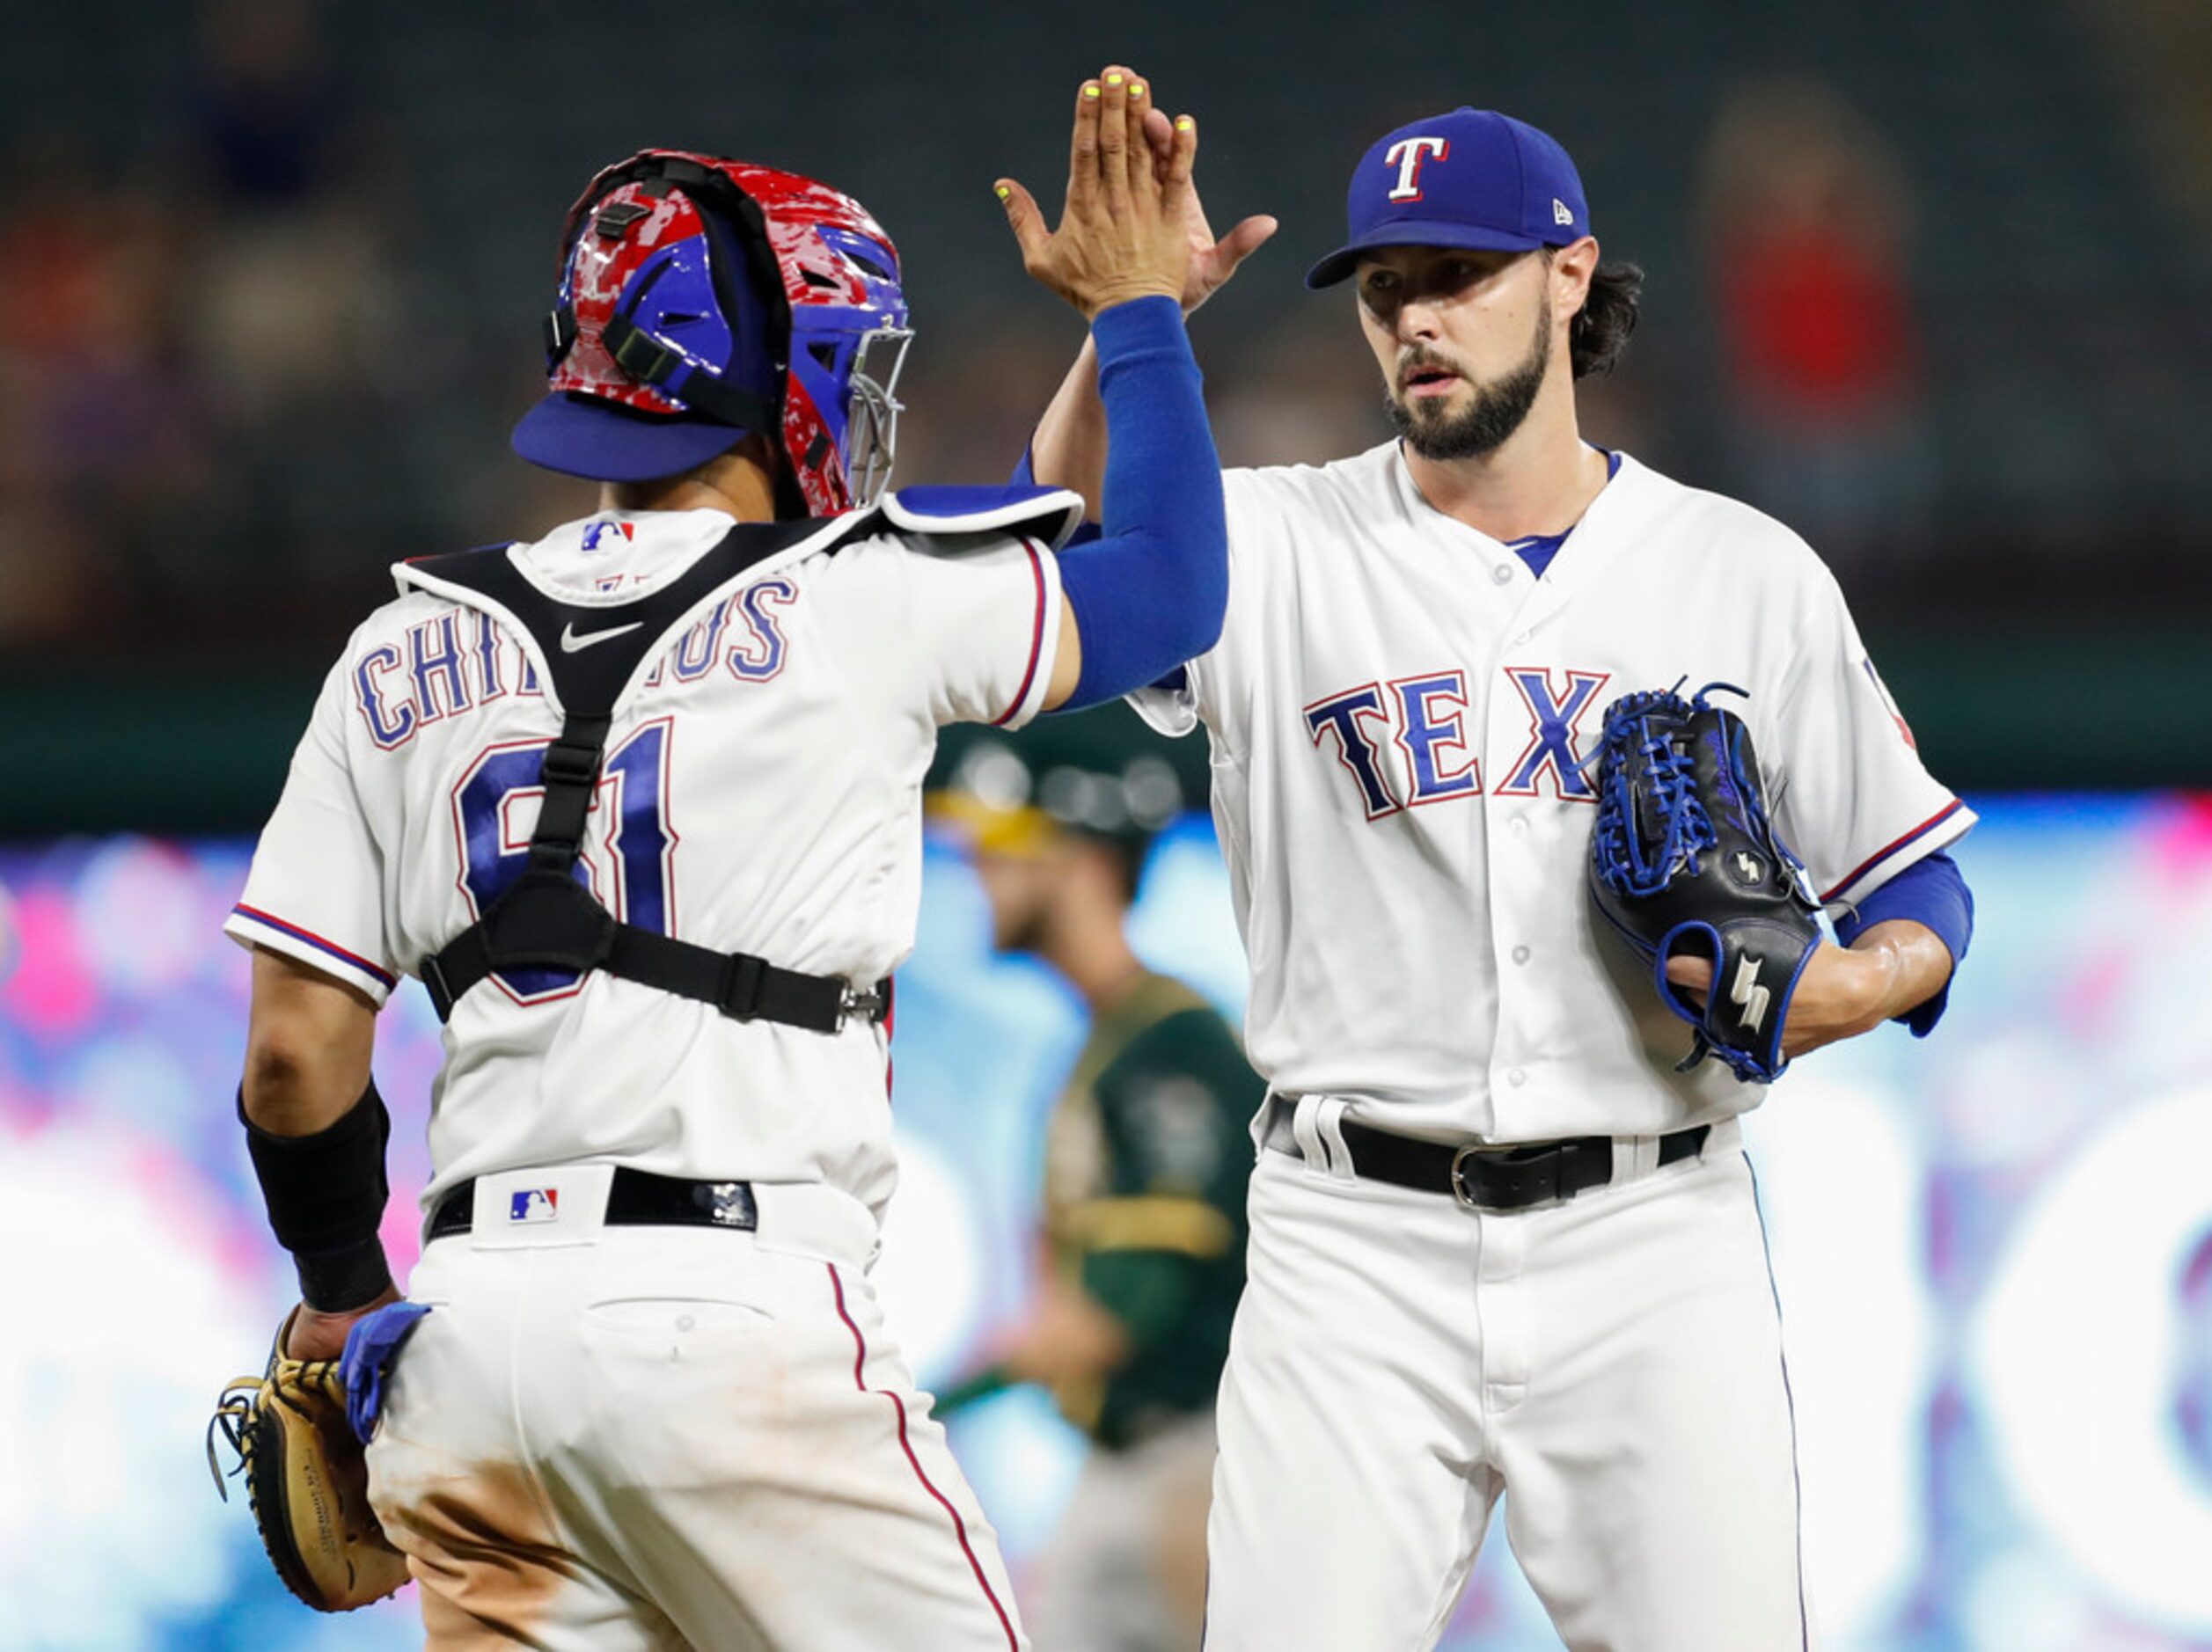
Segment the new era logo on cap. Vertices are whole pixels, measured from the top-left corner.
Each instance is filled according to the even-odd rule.
[[[546,1188],[516,1191],[510,1195],[509,1221],[514,1224],[553,1222],[558,1219],[558,1188]]]
[[[1322,288],[1350,276],[1363,252],[1387,246],[1439,246],[1511,251],[1564,245],[1588,232],[1588,215],[1582,184],[1571,159],[1556,140],[1532,126],[1498,113],[1464,107],[1400,128],[1373,144],[1355,171],[1347,199],[1349,241],[1308,271],[1307,286]]]

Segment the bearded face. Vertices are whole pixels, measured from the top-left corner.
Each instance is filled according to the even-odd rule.
[[[1477,381],[1438,348],[1417,344],[1407,351],[1387,396],[1387,412],[1396,432],[1420,457],[1439,461],[1479,457],[1496,450],[1522,426],[1541,390],[1549,367],[1552,313],[1548,294],[1540,302],[1534,329],[1524,358],[1507,371],[1487,381]]]

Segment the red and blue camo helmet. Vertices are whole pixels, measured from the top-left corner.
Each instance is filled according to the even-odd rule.
[[[564,230],[562,281],[546,330],[550,392],[517,424],[511,441],[520,456],[550,469],[608,481],[645,481],[689,470],[753,433],[765,436],[788,461],[779,484],[784,515],[821,515],[872,503],[888,481],[895,455],[897,378],[912,334],[893,243],[858,201],[811,179],[766,167],[681,150],[648,150],[598,174],[570,212]]]

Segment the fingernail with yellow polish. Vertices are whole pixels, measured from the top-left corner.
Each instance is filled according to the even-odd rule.
[[[1187,131],[1193,129],[1194,124],[1192,118],[1186,115],[1177,119],[1176,125],[1177,130]]]
[[[994,186],[997,197],[1002,201],[1009,200],[1011,192],[1009,188],[1003,185]]]
[[[1100,87],[1095,84],[1087,84],[1084,88],[1084,95],[1088,98],[1095,99],[1101,96]]]
[[[1145,95],[1146,87],[1141,83],[1132,83],[1129,89],[1129,95],[1132,98],[1140,98]]]
[[[1105,77],[1105,84],[1111,86],[1119,86],[1123,82],[1124,77],[1117,74],[1110,74]]]

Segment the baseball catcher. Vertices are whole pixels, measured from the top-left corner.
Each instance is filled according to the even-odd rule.
[[[1068,204],[1059,229],[1023,238],[1025,267],[1090,322],[1116,455],[1099,536],[1067,549],[1085,501],[1051,488],[890,489],[899,368],[912,333],[897,248],[861,203],[814,179],[707,152],[645,150],[601,172],[564,221],[541,398],[511,438],[523,458],[599,484],[597,509],[531,540],[413,559],[333,667],[226,931],[254,951],[240,1117],[274,1235],[297,1263],[302,1306],[264,1380],[225,1406],[272,1559],[311,1604],[356,1604],[399,1580],[365,1506],[413,1572],[428,1646],[1027,1648],[998,1540],[887,1328],[870,1275],[897,1168],[886,1098],[893,972],[912,951],[923,852],[919,786],[943,726],[1020,726],[1044,710],[1117,699],[1212,644],[1228,584],[1220,475],[1181,311],[1195,121],[1169,121],[1171,164],[1137,163],[1154,107],[1119,70],[1074,92]],[[413,1303],[400,1301],[382,1246],[388,1115],[371,1079],[377,1013],[405,976],[419,977],[446,1029]]]
[[[1607,708],[1597,756],[1599,814],[1593,837],[1589,885],[1598,910],[1653,968],[1659,991],[1669,1008],[1696,1028],[1694,1045],[1681,1071],[1717,1055],[1745,1082],[1771,1082],[1786,1067],[1782,1033],[1799,975],[1820,939],[1816,906],[1804,886],[1801,864],[1776,835],[1769,818],[1749,731],[1739,715],[1708,700],[1714,690],[1743,691],[1715,683],[1686,701],[1677,691],[1646,691],[1622,696]],[[1704,951],[1712,965],[1714,986],[1701,1004],[1686,998],[1666,968],[1671,954],[1684,947]]]

